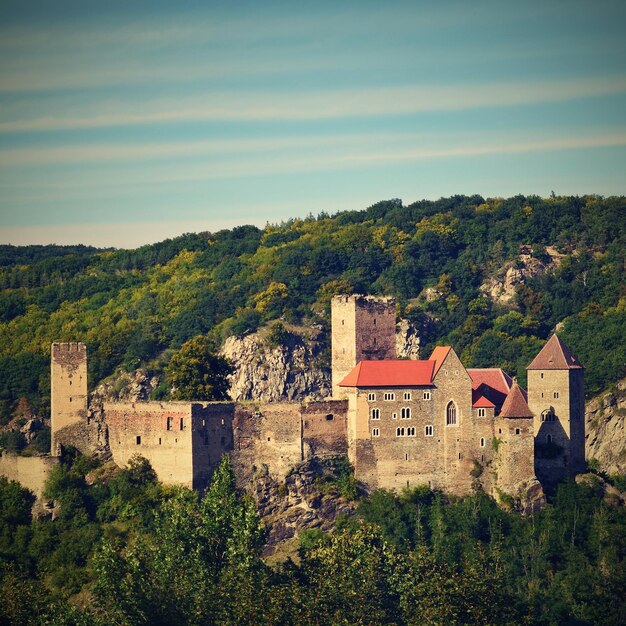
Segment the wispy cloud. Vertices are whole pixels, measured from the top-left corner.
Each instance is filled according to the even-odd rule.
[[[173,123],[211,121],[274,121],[409,115],[429,111],[449,111],[479,108],[513,106],[534,103],[556,102],[626,92],[626,75],[617,76],[574,80],[494,83],[478,85],[416,85],[375,89],[332,90],[289,93],[239,92],[212,94],[192,98],[142,103],[112,103],[107,106],[91,104],[70,116],[62,113],[31,119],[18,119],[0,122],[0,133],[67,129],[81,129],[161,123]]]

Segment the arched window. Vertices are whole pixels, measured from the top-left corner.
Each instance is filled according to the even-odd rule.
[[[375,420],[379,420],[380,418],[380,409],[378,408],[372,408],[371,411],[371,419]]]
[[[401,419],[410,419],[411,417],[411,409],[407,407],[401,409]]]
[[[457,425],[457,411],[454,402],[450,401],[447,406],[446,411],[446,425]]]

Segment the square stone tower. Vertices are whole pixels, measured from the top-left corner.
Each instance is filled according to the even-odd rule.
[[[86,425],[87,413],[87,355],[86,346],[82,343],[53,343],[51,347],[51,454],[54,456],[58,454],[59,445],[62,441],[61,429],[82,422]]]
[[[366,360],[383,360],[396,358],[396,312],[394,299],[360,295],[339,295],[332,298],[331,307],[332,390],[333,398],[346,399],[347,391],[338,385],[359,361]]]
[[[559,480],[583,471],[585,467],[585,458],[584,445],[585,436],[584,367],[555,333],[548,341],[528,367],[528,404],[534,416],[535,450],[535,467],[536,475],[543,484],[552,484]]]

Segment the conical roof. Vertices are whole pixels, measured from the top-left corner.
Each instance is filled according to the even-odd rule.
[[[524,391],[521,388],[515,381],[502,407],[500,414],[501,417],[512,418],[529,418],[533,417],[533,414],[528,406]]]
[[[583,367],[576,357],[572,353],[562,340],[555,334],[546,342],[546,344],[527,368],[529,370],[553,370],[576,369],[582,369]]]

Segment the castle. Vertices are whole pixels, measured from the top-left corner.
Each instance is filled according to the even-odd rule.
[[[281,481],[294,466],[306,459],[348,455],[358,479],[368,488],[400,489],[424,484],[459,496],[470,491],[477,480],[489,494],[519,497],[541,484],[546,485],[584,470],[584,394],[583,367],[556,335],[552,336],[528,367],[528,394],[501,369],[466,369],[452,347],[437,347],[427,360],[396,360],[395,333],[397,318],[393,299],[355,295],[332,298],[332,399],[310,403],[170,402],[106,402],[98,414],[88,407],[85,345],[53,343],[51,359],[52,389],[51,407],[52,453],[57,455],[64,445],[72,445],[89,454],[106,448],[120,467],[137,454],[149,459],[161,481],[203,490],[222,455],[228,453],[241,483],[260,471]]]

